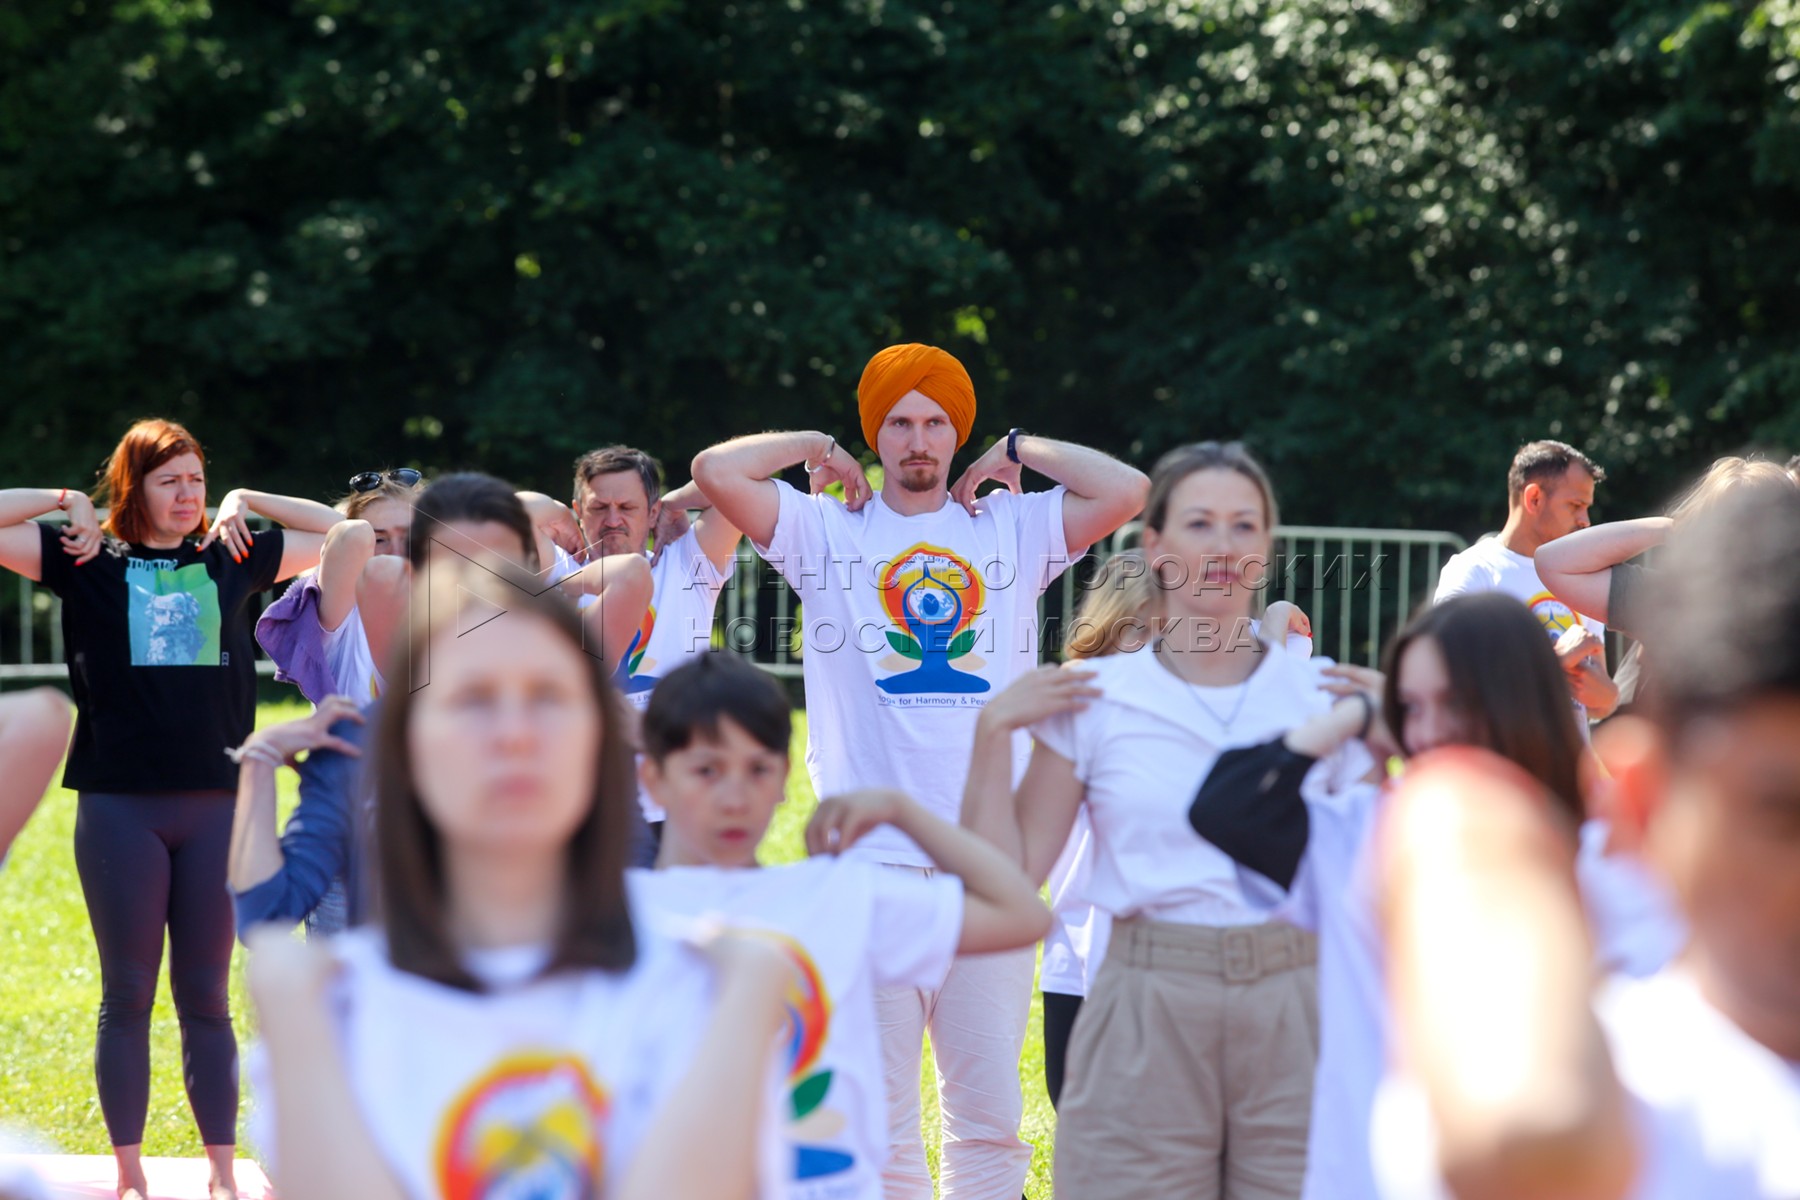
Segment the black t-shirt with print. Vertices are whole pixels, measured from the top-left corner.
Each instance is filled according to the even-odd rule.
[[[280,529],[256,533],[246,562],[236,563],[221,540],[199,553],[192,538],[177,549],[153,549],[108,538],[98,556],[79,567],[65,551],[56,526],[41,525],[41,582],[61,597],[65,654],[78,715],[63,785],[77,791],[138,792],[235,788],[237,770],[222,750],[240,744],[255,726],[254,627],[247,607],[252,596],[275,583],[284,547]]]

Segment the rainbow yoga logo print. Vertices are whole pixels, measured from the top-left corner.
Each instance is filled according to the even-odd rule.
[[[787,1027],[785,1034],[787,1080],[790,1088],[789,1136],[795,1147],[794,1179],[812,1180],[848,1172],[856,1163],[854,1156],[838,1148],[814,1143],[838,1139],[847,1124],[843,1113],[824,1107],[834,1077],[831,1069],[815,1070],[829,1035],[833,1005],[820,971],[804,947],[789,937],[766,931],[753,931],[770,938],[787,954],[796,969],[796,977],[786,997]]]
[[[965,559],[944,548],[921,543],[898,555],[879,576],[877,583],[886,615],[899,628],[886,631],[888,643],[899,655],[917,662],[916,668],[876,681],[880,689],[891,694],[948,693],[979,693],[991,690],[989,681],[950,665],[973,652],[976,640],[975,621],[983,614],[986,596],[985,581]]]
[[[1553,642],[1557,640],[1580,619],[1568,605],[1546,590],[1533,595],[1527,605],[1543,626]]]
[[[626,695],[651,691],[660,680],[659,676],[639,673],[656,668],[657,662],[653,659],[646,665],[644,661],[646,649],[655,629],[656,619],[656,609],[653,605],[648,607],[615,675],[615,681]]]
[[[439,1136],[436,1156],[439,1193],[447,1200],[584,1200],[602,1193],[603,1135],[610,1108],[609,1098],[579,1059],[559,1052],[526,1052],[505,1057],[465,1089],[449,1109]]]

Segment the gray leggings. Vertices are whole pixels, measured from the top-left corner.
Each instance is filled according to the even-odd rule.
[[[74,841],[75,857],[100,959],[102,983],[96,1054],[96,1073],[103,1115],[112,1145],[134,1145],[142,1142],[150,1085],[150,1023],[166,928],[169,942],[171,988],[180,1023],[185,1087],[204,1145],[234,1145],[238,1102],[237,1050],[229,1006],[229,965],[234,943],[233,908],[225,883],[235,796],[224,791],[80,794]]]

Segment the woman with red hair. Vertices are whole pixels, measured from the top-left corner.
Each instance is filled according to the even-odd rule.
[[[236,1197],[233,1175],[237,1106],[237,1049],[229,1012],[228,971],[234,933],[226,870],[237,771],[228,755],[253,729],[255,693],[250,597],[317,563],[326,530],[342,518],[324,504],[240,489],[226,494],[208,527],[204,454],[197,440],[177,423],[152,419],[134,423],[109,457],[100,493],[111,510],[102,524],[89,497],[74,488],[0,490],[0,565],[45,585],[63,599],[62,629],[78,718],[63,783],[80,794],[74,850],[99,954],[103,989],[95,1058],[101,1105],[117,1160],[121,1200],[141,1200],[147,1189],[139,1154],[149,1094],[149,1025],[166,927],[169,938],[171,986],[181,1026],[185,1084],[212,1170],[213,1200]],[[288,527],[252,534],[243,518],[253,513]],[[34,519],[59,509],[68,517],[61,528]]]

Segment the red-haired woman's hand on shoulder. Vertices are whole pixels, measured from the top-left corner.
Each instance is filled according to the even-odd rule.
[[[244,518],[249,510],[243,490],[234,490],[226,494],[219,504],[214,521],[207,533],[198,544],[197,549],[203,551],[216,540],[222,540],[235,561],[241,563],[249,557],[253,535]]]

